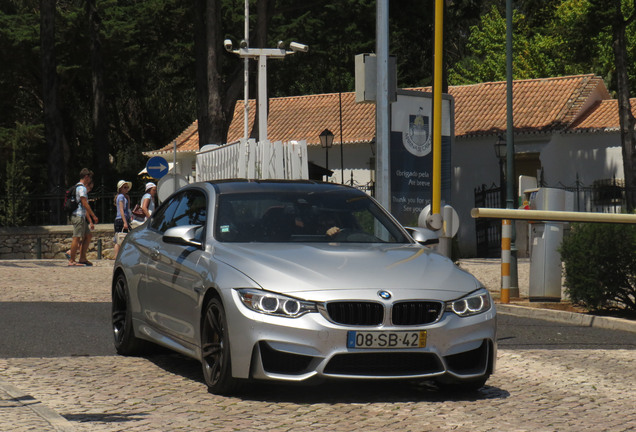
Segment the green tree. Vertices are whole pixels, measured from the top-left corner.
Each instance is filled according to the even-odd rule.
[[[574,224],[569,236],[565,237],[560,251],[565,270],[565,285],[569,296],[573,302],[581,303],[593,310],[624,309],[636,312],[636,260],[632,257],[636,248],[636,226],[616,224]]]
[[[32,126],[45,124],[44,106],[50,107],[50,92],[43,93],[43,82],[50,88],[53,79],[57,79],[57,117],[47,108],[47,125],[54,117],[63,146],[58,151],[46,150],[47,138],[38,149],[44,155],[63,156],[59,170],[71,174],[54,182],[69,184],[84,165],[96,170],[96,183],[115,176],[133,179],[146,161],[141,152],[162,147],[201,115],[197,113],[197,99],[204,100],[208,115],[213,117],[212,136],[202,141],[223,139],[237,99],[242,96],[242,59],[224,51],[220,41],[229,36],[236,44],[243,36],[243,2],[228,0],[86,0],[6,0],[0,4],[0,128],[15,129],[17,122]],[[269,97],[345,91],[354,89],[354,55],[375,51],[376,0],[250,0],[251,46],[275,47],[278,40],[302,42],[310,46],[310,51],[267,63]],[[609,3],[598,0],[516,0],[515,9],[514,78],[531,78],[593,72],[604,77],[611,91],[618,90],[612,26]],[[501,1],[487,0],[446,1],[444,65],[452,85],[505,79],[505,29]],[[432,82],[433,16],[434,0],[407,0],[390,4],[390,51],[398,60],[398,86],[405,87],[428,85]],[[628,20],[625,28],[627,80],[630,91],[636,77],[636,62],[631,61],[636,46],[633,24]],[[204,4],[214,41],[195,47],[195,23],[200,23]],[[55,26],[54,39],[48,38],[44,49],[40,42],[40,19],[46,14]],[[29,177],[37,190],[50,183],[45,174],[37,173]],[[197,70],[201,81],[213,78],[216,90],[206,93],[197,81]],[[250,79],[251,98],[256,95],[256,67],[252,61]],[[215,52],[214,74],[208,74],[208,46]],[[621,11],[625,20],[631,15],[632,1],[623,0]],[[55,53],[55,68],[50,61],[44,74],[41,59]],[[197,54],[205,62],[206,73],[196,67]],[[6,159],[0,161],[0,181],[6,172]],[[40,3],[48,7],[42,15]]]
[[[4,174],[4,191],[5,199],[0,200],[0,226],[22,226],[27,221],[32,210],[28,198],[32,188],[31,174],[46,168],[46,162],[41,160],[36,149],[41,145],[43,138],[41,125],[34,126],[18,123],[15,128],[0,128],[0,140],[3,144],[2,155],[6,162],[6,170]]]
[[[609,4],[596,0],[590,0],[588,28],[600,32],[604,31],[609,27],[611,34],[611,44],[614,60],[614,74],[616,82],[622,149],[622,154],[625,185],[627,189],[626,198],[627,210],[631,212],[636,208],[636,120],[633,114],[630,100],[631,90],[634,80],[634,71],[631,65],[633,57],[628,50],[629,36],[629,29],[633,29],[633,24],[636,19],[636,1],[620,1]]]

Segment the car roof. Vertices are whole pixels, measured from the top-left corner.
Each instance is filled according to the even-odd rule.
[[[309,180],[277,180],[273,179],[263,180],[234,179],[230,180],[218,180],[206,182],[213,186],[218,194],[233,193],[255,193],[278,192],[293,192],[310,193],[314,192],[347,191],[354,193],[364,194],[365,193],[349,186],[332,183],[328,183]]]

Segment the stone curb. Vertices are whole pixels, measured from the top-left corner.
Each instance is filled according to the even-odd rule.
[[[496,308],[498,313],[514,315],[521,317],[544,319],[557,322],[575,325],[623,331],[636,332],[636,321],[629,320],[612,317],[608,317],[598,316],[566,311],[536,308],[517,305],[503,304],[497,303]]]
[[[76,430],[72,424],[72,423],[42,403],[31,396],[24,393],[16,387],[0,379],[0,393],[4,393],[8,395],[16,402],[31,412],[33,416],[39,417],[50,425],[55,431],[62,432],[75,432]]]

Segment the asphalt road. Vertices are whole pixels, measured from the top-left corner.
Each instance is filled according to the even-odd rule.
[[[631,349],[636,349],[636,332],[622,331],[560,323],[546,320],[520,317],[508,314],[499,313],[497,317],[498,321],[497,325],[498,329],[497,337],[499,348],[512,349]]]
[[[0,302],[0,358],[58,357],[79,356],[102,356],[115,355],[110,327],[110,303],[100,302]],[[499,347],[507,349],[636,349],[636,333],[570,325],[535,319],[518,317],[506,314],[498,314],[498,333]]]
[[[1,302],[0,307],[0,358],[7,358],[81,356],[115,355],[110,328],[110,303],[24,302]]]

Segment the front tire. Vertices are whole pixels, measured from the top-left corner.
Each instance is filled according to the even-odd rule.
[[[112,325],[115,348],[118,354],[127,356],[138,354],[142,351],[142,346],[143,342],[135,336],[132,323],[132,312],[130,306],[130,299],[128,286],[126,278],[123,273],[117,275],[114,285],[112,288]]]
[[[204,378],[210,393],[219,394],[229,394],[235,391],[238,387],[236,379],[232,377],[232,373],[230,353],[230,343],[228,334],[227,321],[223,305],[219,299],[213,298],[207,305],[204,311],[201,333],[201,360]]]

